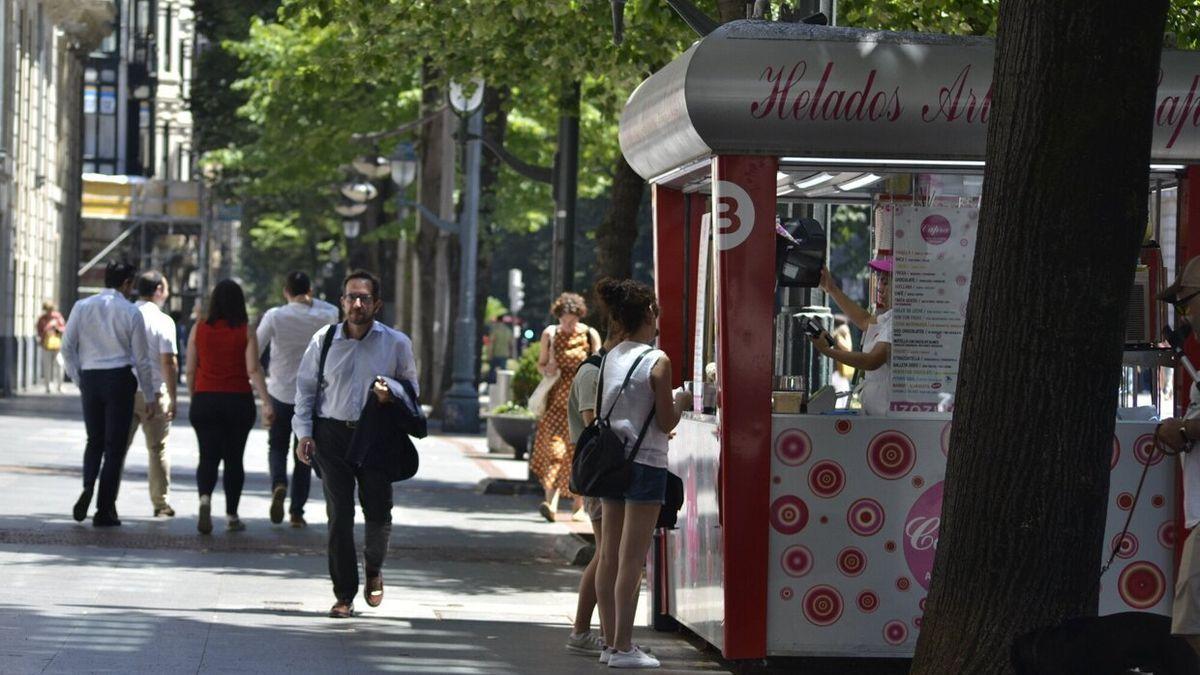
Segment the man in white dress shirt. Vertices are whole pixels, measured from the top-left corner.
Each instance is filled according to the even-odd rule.
[[[369,606],[378,606],[383,597],[382,566],[390,537],[392,494],[391,481],[382,470],[355,466],[346,460],[354,428],[369,395],[374,395],[384,404],[392,399],[397,380],[408,380],[416,393],[418,374],[409,337],[373,319],[382,306],[379,278],[361,271],[349,274],[343,283],[342,308],[346,316],[346,322],[320,330],[310,340],[297,373],[293,431],[301,440],[296,454],[305,463],[315,462],[322,479],[329,524],[329,565],[336,601],[329,614],[336,618],[351,617],[359,580],[354,537],[354,499],[356,483],[365,521],[364,569],[366,578],[364,597]],[[329,329],[336,331],[326,358],[322,387],[318,387],[318,370],[323,341]]]
[[[63,338],[62,351],[67,372],[80,388],[87,439],[83,461],[83,492],[74,506],[73,515],[76,521],[83,521],[90,505],[97,476],[99,488],[93,526],[100,527],[121,525],[115,507],[123,467],[136,390],[141,389],[146,401],[153,401],[154,396],[152,367],[142,315],[128,299],[136,274],[136,269],[126,263],[109,263],[105,272],[105,290],[99,294],[77,302],[71,311]],[[146,415],[152,416],[151,404],[147,403]],[[136,379],[131,367],[137,370]]]
[[[312,297],[311,280],[304,272],[293,271],[287,275],[283,291],[286,304],[269,309],[259,322],[256,333],[260,349],[269,350],[269,360],[267,388],[276,414],[269,431],[269,466],[272,484],[272,499],[269,515],[273,523],[282,523],[284,502],[288,490],[287,461],[293,446],[292,419],[294,412],[297,370],[313,335],[321,328],[339,321],[339,312],[336,306]],[[305,463],[296,461],[291,482],[292,499],[289,511],[291,527],[305,527],[304,509],[310,490],[312,468]]]
[[[141,274],[137,281],[138,300],[135,305],[143,317],[154,379],[152,387],[155,394],[150,406],[140,390],[135,396],[134,411],[127,446],[131,446],[139,426],[143,429],[148,455],[148,473],[149,491],[155,516],[173,517],[175,512],[168,502],[170,483],[170,464],[166,443],[176,411],[178,370],[177,359],[177,330],[174,320],[161,310],[169,295],[169,284],[160,272],[152,270]]]

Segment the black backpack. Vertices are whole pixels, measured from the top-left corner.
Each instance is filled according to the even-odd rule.
[[[609,419],[616,404],[642,360],[653,348],[647,347],[638,356],[629,370],[607,414],[602,416],[598,415],[582,432],[576,444],[571,471],[570,488],[573,493],[596,498],[622,499],[629,486],[631,478],[631,467],[655,413],[653,406],[642,426],[628,458],[624,455],[627,443],[610,427]],[[597,389],[596,412],[601,412],[604,375],[604,359],[600,364],[600,374]]]

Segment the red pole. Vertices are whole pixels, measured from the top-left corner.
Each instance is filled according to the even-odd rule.
[[[682,383],[688,331],[684,318],[690,314],[687,310],[687,276],[685,246],[685,195],[680,191],[658,185],[652,185],[653,237],[654,248],[655,290],[660,307],[658,347],[664,351],[670,359],[673,367],[673,386],[677,388]]]
[[[777,159],[773,157],[743,156],[719,156],[713,160],[712,222],[716,233],[716,295],[717,355],[721,465],[719,481],[723,528],[725,631],[724,656],[733,659],[762,658],[766,653],[767,569],[769,522],[772,347],[775,278],[774,274]]]

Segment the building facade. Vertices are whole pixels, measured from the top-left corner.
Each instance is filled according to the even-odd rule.
[[[83,75],[82,159],[83,185],[79,267],[75,273],[77,294],[86,297],[102,287],[105,262],[121,259],[143,269],[159,269],[169,280],[173,296],[167,309],[188,317],[200,285],[196,272],[203,228],[200,216],[198,181],[194,180],[192,116],[187,104],[192,79],[196,29],[191,0],[116,0],[115,28],[88,56]]]
[[[84,60],[110,31],[116,8],[112,0],[0,0],[0,395],[32,386],[38,376],[35,324],[45,300],[67,307],[75,298],[74,270],[77,263],[82,159],[80,149]]]

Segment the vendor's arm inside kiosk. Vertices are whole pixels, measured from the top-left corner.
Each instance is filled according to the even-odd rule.
[[[966,301],[969,297],[990,99],[991,41],[745,21],[723,25],[642,84],[631,96],[620,124],[625,159],[652,184],[656,288],[662,310],[659,345],[678,366],[676,384],[691,381],[695,411],[687,413],[669,447],[670,469],[682,478],[685,494],[676,529],[659,531],[651,573],[655,617],[679,621],[733,658],[791,655],[904,656],[914,652],[936,546]],[[1100,610],[1168,613],[1175,570],[1176,462],[1151,452],[1155,416],[1173,414],[1171,359],[1158,347],[1163,321],[1152,298],[1169,268],[1200,252],[1200,190],[1185,189],[1200,178],[1200,132],[1191,124],[1175,127],[1173,112],[1156,117],[1151,173],[1150,221],[1131,304],[1125,377],[1112,449],[1106,542],[1118,555],[1102,582]],[[865,303],[872,293],[846,259],[867,260],[884,253],[893,261],[889,397],[884,414],[864,415],[854,396],[839,396],[830,360],[813,352],[800,324],[812,320],[829,326],[840,309],[816,289],[779,283],[803,278],[815,259],[833,260],[844,289]],[[1185,99],[1200,63],[1192,52],[1164,52],[1159,107]],[[1117,542],[1145,464],[1150,468],[1126,537]],[[852,237],[830,236],[830,222],[846,222]]]

